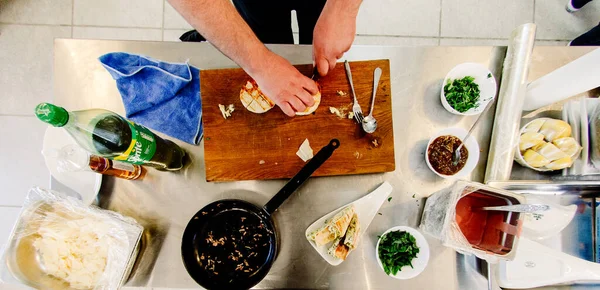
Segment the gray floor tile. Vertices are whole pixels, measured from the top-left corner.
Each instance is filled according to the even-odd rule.
[[[535,8],[535,22],[537,25],[537,39],[565,40],[571,40],[580,35],[586,32],[591,28],[597,25],[600,21],[600,1],[593,1],[585,6],[580,10],[572,14],[565,11],[566,0],[537,0]]]
[[[439,42],[438,38],[405,37],[389,36],[375,36],[361,35],[357,35],[353,43],[355,45],[378,45],[401,46],[438,46]]]
[[[0,22],[9,23],[32,24],[71,24],[72,20],[72,0],[2,0],[0,3]]]
[[[2,88],[2,96],[0,100],[0,114],[19,115],[33,115],[33,109],[39,102],[52,100],[52,78],[53,42],[54,38],[69,38],[71,34],[71,27],[47,26],[15,25],[0,25],[0,65],[2,69],[0,76],[0,88]]]
[[[464,38],[441,38],[440,45],[447,46],[508,46],[508,39],[504,40],[496,39],[486,39]]]
[[[112,0],[104,0],[100,1],[94,0],[74,0],[73,24],[78,25],[103,26],[124,27],[130,27],[135,28],[139,27],[156,28],[162,28],[163,22],[163,0],[130,0],[126,1]]]
[[[0,116],[0,148],[4,148],[0,152],[0,184],[2,184],[2,190],[0,194],[0,205],[21,206],[30,187],[38,186],[48,188],[49,186],[50,175],[46,167],[41,153],[43,138],[47,125],[41,122],[35,117],[7,116]]]
[[[427,0],[409,1],[387,0],[377,0],[373,1],[363,1],[357,19],[357,34],[409,36],[439,36],[439,24],[440,0]]]
[[[88,39],[97,39],[120,40],[134,40],[157,41],[162,41],[162,29],[129,28],[96,27],[81,27],[75,26],[73,29],[73,38]]]
[[[466,37],[489,38],[507,38],[513,29],[522,24],[526,23],[533,22],[533,13],[534,4],[533,0],[487,0],[483,1],[477,0],[442,0],[441,37]]]

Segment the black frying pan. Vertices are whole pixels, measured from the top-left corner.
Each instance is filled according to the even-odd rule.
[[[332,139],[329,144],[322,148],[278,193],[261,208],[242,200],[233,199],[219,200],[207,205],[195,214],[188,224],[183,235],[181,248],[183,261],[187,271],[196,282],[207,289],[247,289],[253,287],[265,277],[274,261],[277,254],[278,242],[277,233],[270,215],[317,170],[333,153],[339,146],[338,139]]]

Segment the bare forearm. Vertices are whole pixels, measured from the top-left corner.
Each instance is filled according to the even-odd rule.
[[[326,5],[330,6],[328,10],[334,11],[345,16],[352,17],[356,17],[358,13],[362,0],[327,0]]]
[[[250,74],[259,70],[265,64],[265,60],[270,52],[260,41],[228,0],[169,0],[170,4],[197,30],[208,40],[222,52],[243,68]]]

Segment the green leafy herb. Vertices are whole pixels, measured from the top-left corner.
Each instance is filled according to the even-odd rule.
[[[474,82],[474,78],[470,76],[467,76],[461,79],[449,80],[448,79],[448,83],[444,86],[444,92],[446,99],[451,107],[459,112],[463,113],[469,110],[469,109],[478,107],[478,103],[480,95],[480,92],[478,84]]]
[[[392,199],[392,197],[389,197],[388,200],[389,203]]]
[[[403,266],[409,266],[413,269],[412,261],[417,255],[420,252],[415,239],[412,235],[405,231],[393,231],[384,235],[380,242],[379,246],[378,255],[382,263],[385,272],[389,275],[396,275],[399,270],[400,272]]]
[[[492,77],[492,74],[490,73],[488,73],[487,77],[488,79]]]
[[[205,139],[206,141],[210,141],[211,138],[210,137],[206,137]]]
[[[382,215],[382,213],[378,213],[378,215]]]
[[[412,198],[415,198],[415,194],[414,195],[413,193]]]

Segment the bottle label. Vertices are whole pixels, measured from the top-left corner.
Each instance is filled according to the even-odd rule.
[[[156,143],[154,134],[150,130],[143,126],[134,123],[128,120],[128,123],[132,133],[132,141],[128,149],[118,157],[114,158],[114,160],[126,161],[126,162],[139,165],[144,163],[152,158],[155,153],[156,149]]]
[[[115,170],[116,169],[124,171],[133,172],[135,171],[135,168],[133,164],[113,160],[112,162],[112,166]]]

